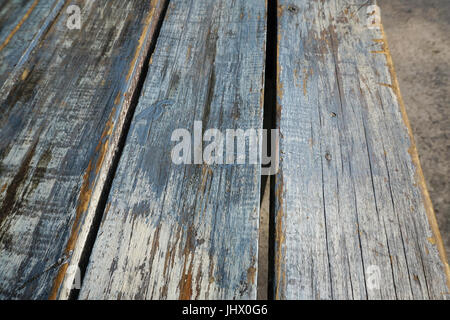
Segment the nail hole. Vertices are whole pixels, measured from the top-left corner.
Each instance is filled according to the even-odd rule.
[[[292,5],[288,6],[288,11],[290,11],[292,13],[296,13],[298,12],[298,8],[296,6]]]

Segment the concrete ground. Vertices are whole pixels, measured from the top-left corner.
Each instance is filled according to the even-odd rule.
[[[450,255],[450,164],[448,159],[450,154],[450,0],[377,0],[381,10],[382,20],[387,36],[404,100],[413,131],[427,184],[432,200],[447,254]]]
[[[450,154],[450,0],[377,0],[381,10],[382,20],[388,40],[407,111],[412,127],[429,191],[433,202],[441,233],[449,257],[450,254],[450,167],[448,159]],[[269,190],[265,189],[261,210],[261,224],[258,284],[262,284],[258,287],[258,299],[267,299],[267,262]]]

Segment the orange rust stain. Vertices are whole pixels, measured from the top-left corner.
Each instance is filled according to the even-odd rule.
[[[279,5],[277,9],[277,15],[279,19],[283,14],[284,9],[284,5]]]
[[[279,208],[276,214],[276,233],[275,238],[277,250],[275,254],[275,273],[276,280],[275,299],[280,299],[280,288],[283,288],[285,284],[285,272],[282,271],[284,258],[282,247],[285,240],[283,222],[284,217],[283,204],[283,181],[281,168],[279,174],[280,179],[276,191],[276,196],[278,200],[278,204]],[[283,83],[281,81],[281,77],[282,67],[280,63],[280,54],[281,32],[278,33],[277,52],[277,95],[276,112],[277,122],[281,122],[281,117],[282,107],[281,103],[284,95]],[[283,13],[283,6],[279,6],[277,14],[279,18]]]
[[[180,293],[179,296],[179,300],[190,300],[192,296],[192,273],[195,247],[193,245],[193,239],[195,236],[195,231],[193,226],[190,224],[186,232],[186,240],[183,252],[184,256],[184,260],[182,276],[179,282]],[[186,268],[189,256],[191,257],[189,265],[187,272],[186,273]]]
[[[201,292],[201,283],[203,275],[202,274],[202,261],[201,261],[197,272],[196,281],[197,284],[196,287],[197,294],[196,295],[195,300],[198,300]]]
[[[103,214],[103,215],[101,223],[101,227],[103,225],[104,221],[105,221],[109,211],[112,203],[110,203],[112,202],[108,203]]]
[[[92,161],[90,161],[87,169],[84,175],[83,180],[83,184],[80,193],[79,203],[77,207],[76,213],[76,217],[72,231],[72,234],[79,229],[80,223],[81,214],[87,210],[89,202],[91,198],[92,193],[92,189],[89,182],[92,168]],[[74,242],[69,241],[68,248],[67,252],[73,249]],[[74,238],[70,240],[75,240]]]
[[[185,258],[183,270],[181,279],[180,280],[179,285],[180,289],[179,300],[190,300],[192,296],[192,278],[193,258],[193,253],[191,253],[191,261],[188,270],[187,274],[186,271],[186,267],[187,259],[189,254],[185,254]]]
[[[103,141],[105,138],[110,136],[113,130],[114,126],[113,117],[116,111],[116,108],[114,107],[111,112],[109,117],[106,123],[98,144],[96,147],[95,151],[97,152],[100,150],[103,143]]]
[[[169,265],[169,263],[173,257],[175,247],[174,249],[173,247],[168,250],[167,251],[165,257],[163,272],[163,274],[165,274],[167,273],[167,269]]]
[[[283,97],[284,93],[283,84],[280,79],[280,76],[282,71],[282,67],[280,63],[279,51],[280,53],[279,47],[281,40],[281,33],[278,34],[277,53],[277,90],[276,88],[277,94],[277,100],[281,101]]]
[[[264,106],[264,98],[265,92],[264,87],[264,83],[263,83],[260,90],[260,98],[259,100],[260,110],[263,110]]]
[[[383,83],[379,83],[379,85],[391,88],[392,89],[394,89],[394,87],[390,84]]]
[[[158,225],[156,228],[152,242],[152,245],[151,256],[154,257],[157,249],[159,248],[159,241],[160,235],[161,225]]]
[[[115,113],[116,110],[114,106],[111,112],[107,122],[103,131],[99,142],[97,146],[96,147],[96,151],[98,154],[98,156],[95,169],[96,170],[96,174],[98,174],[103,164],[108,148],[109,144],[109,140],[103,141],[106,139],[111,135],[114,127],[113,117]]]
[[[168,267],[173,265],[174,263],[174,259],[176,250],[176,246],[179,242],[182,228],[180,224],[177,229],[177,231],[175,235],[175,239],[172,246],[167,250],[165,258],[163,273],[164,275],[168,275],[167,274]]]
[[[92,168],[92,160],[91,160],[85,173],[83,179],[83,183],[81,188],[80,193],[75,219],[68,242],[66,246],[65,253],[67,256],[75,247],[76,241],[78,237],[78,232],[80,228],[81,224],[80,225],[82,215],[87,209],[92,195],[92,191],[89,180],[91,174]],[[56,300],[58,293],[65,276],[68,267],[68,263],[66,263],[61,266],[55,279],[53,285],[49,298],[51,300]]]
[[[36,6],[38,4],[39,0],[35,0],[31,6],[19,22],[11,32],[0,46],[0,51],[3,50],[13,37],[18,30],[20,29],[23,24],[29,17],[32,12]]]
[[[285,237],[283,223],[284,218],[283,203],[283,196],[282,198],[283,190],[283,186],[282,175],[280,174],[281,178],[278,187],[277,185],[276,195],[278,202],[279,209],[278,209],[276,217],[276,234],[275,238],[276,242],[277,250],[275,258],[276,278],[276,286],[275,299],[280,299],[284,298],[280,295],[280,289],[285,286],[286,277],[283,267],[284,258],[283,251],[283,245],[285,241]]]
[[[66,273],[68,266],[68,264],[66,263],[62,265],[59,270],[57,276],[54,281],[51,293],[50,292],[49,300],[55,300],[57,299],[57,295],[59,291],[60,285],[61,285]]]
[[[25,69],[22,74],[20,78],[21,78],[22,81],[25,81],[27,78],[29,74],[29,70],[27,69]]]
[[[105,212],[105,216],[109,211],[112,203],[111,202],[107,204],[109,205],[106,206]]]
[[[90,178],[92,173],[93,167],[92,159],[91,159],[85,172],[83,178],[83,183],[80,192],[78,203],[76,210],[76,214],[68,242],[66,246],[65,253],[68,256],[75,248],[76,242],[78,238],[78,234],[81,227],[82,215],[87,211],[92,195],[93,190],[90,184]],[[97,160],[95,167],[95,173],[97,176],[102,165],[108,148],[109,142],[108,140],[103,142],[104,139],[111,135],[114,124],[112,119],[116,109],[113,108],[106,124],[99,142],[96,148],[96,153],[98,153]],[[67,262],[61,266],[55,279],[53,285],[49,298],[51,301],[56,299],[60,288],[62,284],[68,267]]]
[[[283,98],[284,93],[283,84],[282,82],[278,80],[277,91],[277,104],[276,102],[277,115],[279,118],[280,120],[281,114],[282,106],[281,102]]]
[[[247,271],[247,281],[252,284],[256,283],[255,282],[256,268],[252,266],[253,267],[249,267]]]
[[[122,93],[120,92],[119,91],[114,101],[115,106],[116,105],[120,104],[121,99],[122,97]]]
[[[108,149],[109,144],[109,140],[106,141],[106,142],[101,145],[100,152],[99,156],[97,160],[95,172],[96,172],[97,175],[99,173],[104,161],[106,153]]]
[[[444,273],[446,274],[447,286],[450,290],[450,268],[437,222],[434,210],[425,180],[419,158],[411,126],[408,118],[404,101],[399,88],[398,78],[396,74],[392,57],[390,53],[389,47],[387,42],[387,38],[382,25],[380,25],[380,31],[382,35],[382,39],[373,39],[374,42],[382,44],[382,50],[379,52],[384,54],[386,58],[388,70],[391,78],[392,89],[397,97],[401,114],[409,135],[411,143],[411,147],[408,151],[416,170],[415,177],[417,183],[422,193],[425,209],[430,226],[431,229],[434,236],[434,240],[437,246],[444,269]]]
[[[296,68],[294,68],[294,79],[297,80],[298,78],[298,69]],[[296,86],[298,86],[297,83]]]
[[[154,14],[155,9],[154,5],[149,12],[149,13],[146,18],[144,28],[138,41],[138,45],[135,51],[135,53],[129,69],[128,73],[125,80],[129,80],[130,77],[133,72],[137,60],[140,54],[143,45],[147,34],[150,27],[152,18]]]
[[[189,61],[189,60],[191,56],[192,45],[189,45],[187,49],[186,62]]]
[[[260,98],[260,110],[263,110],[264,105],[265,87],[265,74],[263,73],[261,73],[261,81]],[[265,46],[263,50],[265,56]]]
[[[206,299],[208,299],[210,288],[211,284],[212,284],[215,282],[214,271],[215,264],[214,263],[213,257],[210,256],[209,264],[208,277],[208,288],[206,294]]]
[[[204,194],[208,179],[208,178],[213,176],[213,170],[208,165],[204,165],[202,168],[202,181],[199,187],[202,194],[203,192]]]
[[[5,191],[7,187],[7,183],[6,183],[1,187],[0,194],[4,192]]]
[[[309,76],[313,74],[313,70],[311,68],[309,71],[306,69],[304,70],[303,87],[303,92],[305,97],[307,94],[307,84],[309,77]]]
[[[280,49],[279,47],[282,39],[281,38],[281,32],[279,32],[277,38],[277,83],[276,90],[277,94],[276,99],[276,103],[277,121],[281,121],[281,111],[282,107],[281,102],[283,98],[284,93],[283,84],[281,81],[280,76],[281,78],[282,67],[280,63]],[[278,12],[279,17],[282,13],[282,6],[279,6],[278,11]]]
[[[181,282],[180,293],[179,299],[182,300],[190,300],[192,295],[192,274],[190,271],[187,275],[183,274]]]

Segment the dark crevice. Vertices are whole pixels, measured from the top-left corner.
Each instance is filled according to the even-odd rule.
[[[266,50],[264,100],[264,108],[263,128],[268,130],[267,139],[267,149],[269,153],[272,149],[271,142],[272,142],[271,129],[276,129],[276,91],[277,79],[277,45],[278,23],[277,12],[278,0],[268,0],[267,17]],[[270,184],[268,228],[268,246],[267,259],[260,261],[268,265],[267,268],[267,292],[266,294],[268,299],[273,299],[274,294],[274,284],[273,276],[275,272],[274,250],[275,238],[275,175],[271,176],[263,175],[261,181],[261,200],[263,199],[264,191],[268,178]]]
[[[89,231],[85,245],[82,252],[80,260],[78,265],[80,269],[81,283],[83,283],[83,281],[95,241],[97,237],[105,210],[107,202],[111,189],[113,180],[117,170],[125,145],[127,137],[135,111],[137,105],[139,101],[148,72],[150,59],[155,49],[156,45],[168,7],[170,0],[166,0],[162,5],[161,13],[156,24],[155,30],[150,43],[148,51],[145,57],[141,72],[138,79],[137,84],[132,96],[128,112],[125,119],[122,130],[110,169],[108,171],[104,186],[102,190],[99,202],[95,212],[94,219]],[[79,289],[72,289],[69,296],[69,300],[77,300],[80,292]]]

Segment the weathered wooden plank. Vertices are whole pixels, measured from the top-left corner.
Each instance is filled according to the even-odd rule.
[[[62,12],[52,24],[24,64],[19,77],[9,86],[4,85],[0,92],[0,298],[67,298],[73,275],[66,273],[69,264],[77,265],[81,255],[114,154],[138,79],[165,1],[115,0],[111,1],[67,1]],[[81,29],[68,29],[66,9],[70,5],[78,5],[81,10]]]
[[[437,299],[448,297],[448,267],[431,204],[427,193],[416,150],[395,75],[385,36],[379,23],[368,28],[368,17],[374,18],[368,1],[337,1],[280,0],[278,11],[278,80],[277,107],[281,158],[279,173],[276,177],[276,243],[274,296],[278,299]]]
[[[214,127],[224,133],[226,129],[262,129],[262,108],[266,21],[266,9],[264,1],[254,0],[212,0],[179,1],[175,0],[170,3],[152,59],[142,95],[139,101],[107,205],[107,209],[94,246],[80,295],[81,299],[115,298],[126,299],[231,299],[256,298],[260,175],[260,164],[206,164],[178,165],[171,162],[171,151],[177,142],[170,142],[174,129],[183,128],[193,133],[195,120],[202,123],[203,131]]]
[[[0,9],[0,88],[8,77],[21,67],[28,57],[31,51],[59,12],[64,3],[64,0],[35,0],[31,1],[13,0],[4,0]]]

